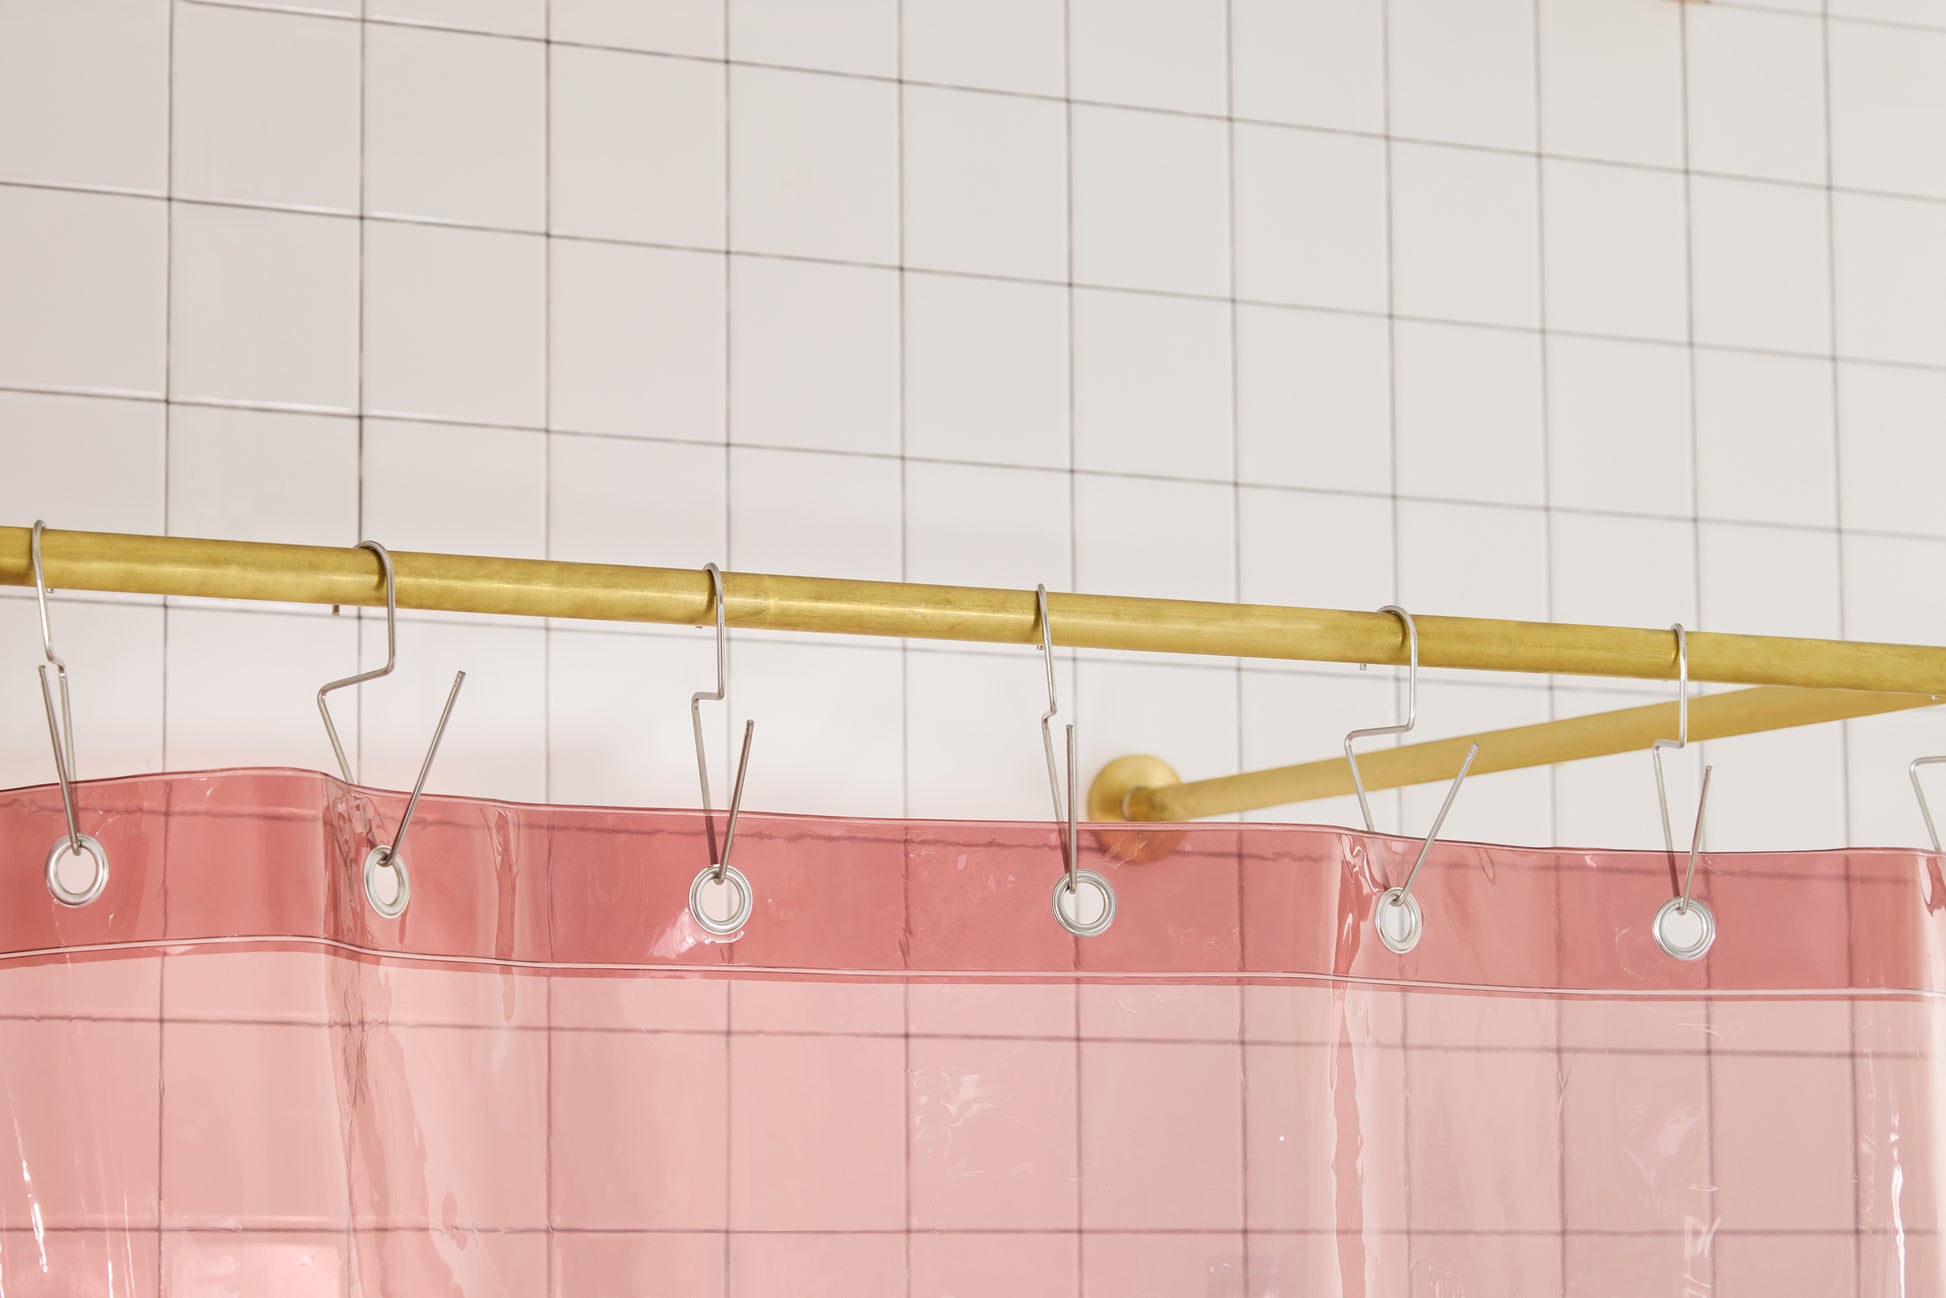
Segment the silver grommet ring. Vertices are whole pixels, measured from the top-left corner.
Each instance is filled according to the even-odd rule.
[[[90,857],[93,865],[92,877],[85,888],[78,890],[68,888],[61,879],[60,866],[65,858],[75,854],[70,838],[64,835],[57,840],[47,857],[45,871],[47,886],[56,900],[66,906],[77,908],[90,904],[101,894],[108,879],[109,869],[105,850],[96,838],[86,834],[79,834],[80,854]]]
[[[754,909],[754,894],[747,877],[733,866],[724,865],[718,878],[718,866],[712,865],[704,868],[693,881],[689,893],[689,908],[695,923],[716,936],[728,936],[737,932],[747,923]],[[730,913],[722,918],[712,917],[703,904],[704,890],[713,884],[733,891],[735,900]]]
[[[1380,896],[1374,916],[1374,923],[1381,941],[1386,948],[1395,954],[1405,955],[1415,948],[1423,933],[1423,914],[1418,900],[1400,887],[1391,887]]]
[[[1074,874],[1075,888],[1070,892],[1068,875],[1064,874],[1057,879],[1052,896],[1052,906],[1055,917],[1062,927],[1075,936],[1084,938],[1096,936],[1106,931],[1115,919],[1117,906],[1115,890],[1105,877],[1095,871],[1081,870]],[[1080,892],[1083,887],[1093,888],[1100,898],[1100,912],[1091,921],[1081,919]]]
[[[380,916],[394,919],[403,912],[409,900],[410,892],[409,872],[404,858],[394,853],[391,845],[380,844],[372,848],[365,859],[363,869],[363,887],[369,903]],[[382,898],[377,889],[377,881],[380,870],[389,868],[397,876],[397,890],[390,899]]]
[[[1708,951],[1715,937],[1715,925],[1713,914],[1704,903],[1691,897],[1686,905],[1681,897],[1672,897],[1659,908],[1651,925],[1654,939],[1663,952],[1673,958],[1686,961],[1700,958]]]

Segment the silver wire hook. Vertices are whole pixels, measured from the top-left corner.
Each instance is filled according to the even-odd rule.
[[[1393,614],[1401,620],[1407,632],[1409,657],[1408,694],[1408,712],[1406,720],[1401,724],[1355,729],[1346,734],[1344,748],[1366,832],[1376,832],[1353,745],[1354,740],[1379,736],[1409,733],[1416,726],[1418,650],[1416,623],[1410,614],[1397,604],[1381,607],[1380,612]]]
[[[1662,758],[1664,750],[1683,750],[1688,744],[1688,713],[1689,685],[1686,632],[1681,624],[1673,624],[1671,628],[1676,634],[1679,678],[1679,736],[1676,740],[1658,739],[1652,743],[1652,759],[1655,772],[1663,834],[1666,852],[1673,855],[1675,851]],[[1699,800],[1698,824],[1700,828],[1701,809]]]
[[[1651,926],[1652,935],[1660,948],[1671,957],[1682,960],[1694,960],[1705,954],[1714,941],[1716,921],[1707,905],[1693,896],[1693,886],[1697,868],[1704,815],[1713,767],[1704,765],[1697,814],[1688,855],[1687,871],[1681,891],[1658,909]],[[1678,920],[1687,921],[1677,928]]]
[[[411,792],[399,826],[391,842],[374,845],[364,863],[364,884],[367,896],[376,911],[389,919],[403,912],[409,898],[410,886],[402,847],[465,678],[465,671],[457,671]],[[385,593],[386,623],[386,657],[384,666],[327,683],[317,691],[316,702],[341,773],[347,783],[357,783],[328,707],[326,696],[334,690],[379,679],[392,673],[396,665],[396,575],[388,550],[378,542],[363,539],[356,547],[370,550],[379,560]],[[382,898],[376,890],[377,871],[388,867],[397,874],[397,890],[390,899]]]
[[[696,748],[703,814],[714,882],[724,883],[727,877],[734,834],[740,810],[754,730],[754,719],[747,719],[729,807],[723,849],[719,860],[715,847],[714,828],[704,735],[700,715],[700,703],[706,700],[722,702],[727,696],[726,649],[726,614],[722,573],[716,564],[710,563],[704,567],[712,582],[712,601],[715,609],[716,639],[715,644],[717,685],[714,691],[697,691],[691,698],[692,726]]]
[[[1077,767],[1075,725],[1066,723],[1066,746],[1068,790],[1065,806],[1051,724],[1059,710],[1046,586],[1037,585],[1037,611],[1040,628],[1048,694],[1048,708],[1040,720],[1048,772],[1055,822],[1067,821],[1067,835],[1064,847],[1068,892],[1075,892],[1078,878],[1078,840],[1076,835],[1073,792]]]
[[[1915,758],[1908,766],[1909,777],[1916,797],[1935,853],[1942,851],[1940,836],[1923,787],[1919,778],[1919,769],[1924,766],[1946,763],[1946,755]]]
[[[42,534],[45,527],[44,520],[35,520],[30,537],[30,560],[38,604],[44,659],[39,671],[55,765],[68,831],[67,849],[78,856],[85,848],[80,830],[71,785],[76,776],[68,674],[64,661],[52,650],[47,598],[49,589],[45,582],[42,555]],[[60,695],[59,720],[57,724],[54,690],[48,675],[49,665],[54,668]]]
[[[338,689],[379,679],[392,673],[396,665],[396,581],[392,562],[386,547],[374,541],[361,539],[356,548],[368,549],[378,557],[385,593],[386,625],[386,657],[383,666],[327,683],[317,691],[316,702],[342,775],[346,783],[356,784],[357,780],[343,748],[326,700],[327,694]]]

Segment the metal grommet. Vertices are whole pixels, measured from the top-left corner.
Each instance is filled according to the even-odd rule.
[[[65,835],[58,839],[48,854],[45,871],[47,886],[56,900],[66,906],[77,908],[90,904],[101,894],[107,882],[109,871],[106,853],[100,842],[88,834],[78,834],[81,853],[74,853],[71,839]],[[91,859],[94,869],[89,885],[79,891],[68,888],[60,877],[60,866],[65,857],[84,853]]]
[[[383,918],[396,918],[406,908],[410,894],[409,872],[404,858],[394,854],[392,846],[382,844],[373,847],[365,859],[363,869],[363,885],[366,896],[373,909]],[[397,890],[389,900],[381,897],[376,888],[379,871],[388,868],[397,875]]]
[[[1683,897],[1672,897],[1659,908],[1652,924],[1652,931],[1655,941],[1662,951],[1673,958],[1686,961],[1700,958],[1708,951],[1715,937],[1715,925],[1712,913],[1702,901],[1690,898],[1685,905]]]
[[[1374,923],[1381,941],[1394,954],[1405,955],[1415,948],[1423,933],[1423,914],[1418,900],[1401,887],[1391,887],[1380,896],[1374,916]]]
[[[718,875],[719,867],[712,865],[704,868],[693,881],[689,893],[689,910],[696,923],[716,936],[728,936],[737,932],[747,923],[754,909],[754,893],[745,875],[734,867],[726,865],[721,868],[721,879]],[[736,900],[730,914],[720,919],[709,914],[703,905],[704,889],[712,885],[734,890]]]
[[[1117,906],[1116,895],[1112,886],[1104,876],[1091,870],[1079,870],[1074,875],[1074,891],[1069,890],[1069,875],[1063,874],[1056,881],[1052,896],[1052,906],[1055,917],[1062,927],[1077,937],[1093,937],[1105,932],[1114,922]],[[1080,891],[1083,886],[1094,888],[1100,899],[1100,913],[1091,920],[1084,921],[1081,917]]]

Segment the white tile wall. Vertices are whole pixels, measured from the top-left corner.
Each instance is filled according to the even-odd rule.
[[[487,0],[160,0],[10,0],[0,30],[0,518],[10,523],[438,550],[1355,607],[1867,638],[1946,641],[1946,434],[1946,20],[1916,0],[1682,4],[1669,0],[1381,0],[1357,5],[1249,0],[843,0]],[[685,701],[711,674],[708,636],[682,630],[407,615],[398,674],[340,708],[367,779],[408,781],[455,668],[470,672],[433,785],[490,795],[626,803],[693,803]],[[735,635],[731,705],[710,719],[718,783],[734,726],[756,716],[751,805],[835,813],[1041,818],[1040,665],[1029,650]],[[79,754],[87,775],[220,763],[330,761],[308,694],[381,651],[375,616],[58,593],[53,626],[73,670]],[[1060,679],[1089,761],[1153,750],[1193,777],[1323,756],[1403,703],[1394,672],[1064,652]],[[1714,761],[1714,847],[1919,840],[1903,763],[1946,745],[1946,719],[1918,713],[1692,752],[1677,787]],[[1462,836],[1620,845],[1660,840],[1646,756],[1470,782],[1451,825]],[[1420,733],[1431,736],[1639,702],[1656,684],[1426,674]],[[46,780],[31,599],[0,592],[2,780]],[[1422,828],[1440,792],[1377,798],[1380,823]],[[1346,800],[1256,816],[1351,819]]]

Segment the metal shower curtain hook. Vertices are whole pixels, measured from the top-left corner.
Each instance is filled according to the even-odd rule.
[[[1680,894],[1660,907],[1652,924],[1652,933],[1660,949],[1674,958],[1691,961],[1702,956],[1713,942],[1715,931],[1713,916],[1706,905],[1692,896],[1712,767],[1704,766],[1684,884]],[[1673,858],[1675,851],[1662,756],[1665,750],[1683,750],[1688,744],[1689,679],[1686,630],[1680,623],[1670,626],[1676,637],[1679,691],[1678,738],[1654,740],[1651,748],[1657,788],[1660,816],[1666,852]]]
[[[361,876],[368,901],[379,915],[392,919],[403,912],[410,898],[410,880],[402,847],[465,678],[465,671],[457,671],[395,835],[390,843],[376,844],[366,855]],[[357,546],[371,551],[379,558],[386,599],[386,661],[382,667],[331,682],[320,688],[315,699],[345,782],[357,784],[326,702],[326,694],[345,686],[360,684],[389,675],[396,667],[396,578],[389,552],[377,541],[363,540]],[[395,889],[388,897],[378,890],[381,871],[395,875]]]
[[[1059,711],[1051,629],[1046,586],[1037,585],[1037,610],[1049,703],[1040,721],[1046,758],[1055,822],[1065,821],[1064,874],[1056,884],[1052,901],[1055,917],[1062,926],[1077,937],[1095,937],[1112,925],[1116,912],[1116,895],[1107,878],[1097,872],[1080,870],[1075,793],[1078,761],[1075,724],[1066,723],[1067,794],[1063,796],[1051,724]],[[1092,919],[1083,919],[1080,908],[1080,886],[1085,884],[1097,892],[1100,910]]]
[[[754,719],[747,719],[733,785],[721,855],[716,852],[705,743],[699,705],[706,700],[722,702],[727,696],[726,645],[726,612],[722,573],[714,562],[705,567],[711,581],[715,616],[716,690],[693,693],[690,705],[705,829],[711,863],[697,875],[690,888],[689,907],[696,922],[711,933],[724,937],[741,929],[754,909],[754,894],[747,878],[730,864],[731,849],[742,800],[754,730]],[[736,898],[728,914],[714,917],[703,903],[704,889],[711,886],[731,888]]]
[[[57,901],[71,907],[86,906],[99,896],[108,880],[107,853],[97,839],[80,831],[72,785],[76,775],[68,675],[65,663],[52,649],[42,551],[43,520],[36,520],[30,536],[30,560],[38,607],[44,659],[38,670],[68,834],[56,842],[45,861],[46,884]],[[89,856],[93,867],[89,882],[80,889],[72,888],[63,881],[60,868],[66,856]],[[49,666],[54,668],[60,699],[58,723]]]
[[[1480,744],[1471,744],[1411,868],[1403,884],[1385,889],[1374,910],[1374,923],[1382,943],[1396,954],[1405,954],[1415,948],[1423,932],[1423,913],[1411,891],[1478,753]],[[1397,605],[1386,605],[1378,611],[1396,615],[1406,628],[1408,643],[1408,716],[1402,724],[1356,729],[1345,735],[1344,749],[1367,833],[1375,831],[1353,744],[1355,739],[1410,732],[1416,725],[1418,652],[1417,626],[1409,612]]]
[[[1940,836],[1919,776],[1920,767],[1946,763],[1946,755],[1915,758],[1908,766],[1908,774],[1926,826],[1934,853],[1942,851]]]
[[[1351,730],[1345,737],[1344,748],[1366,832],[1376,832],[1352,742],[1357,739],[1409,733],[1416,725],[1417,697],[1418,643],[1415,620],[1405,609],[1397,605],[1382,606],[1379,612],[1393,614],[1404,624],[1408,640],[1408,714],[1404,723]]]

